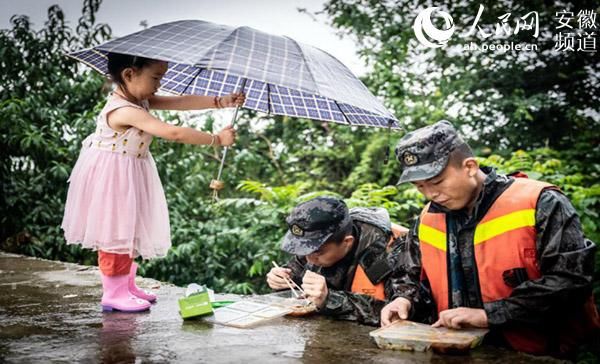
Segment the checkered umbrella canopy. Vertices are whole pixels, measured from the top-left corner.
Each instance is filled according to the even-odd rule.
[[[167,61],[169,66],[160,86],[162,90],[176,94],[223,95],[242,90],[247,95],[244,107],[263,112],[349,124],[398,128],[397,120],[340,61],[320,49],[305,45],[283,36],[272,35],[247,27],[231,27],[198,20],[184,20],[159,25],[113,40],[92,48],[71,52],[69,56],[90,66],[103,74],[107,73],[107,52],[128,54]]]

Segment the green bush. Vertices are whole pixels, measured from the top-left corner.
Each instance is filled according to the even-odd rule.
[[[58,6],[51,6],[48,11],[48,19],[43,29],[37,32],[33,30],[27,16],[15,16],[11,18],[13,29],[0,31],[0,59],[2,71],[0,75],[0,126],[2,158],[0,162],[0,178],[2,182],[2,194],[0,198],[0,236],[3,248],[49,258],[92,263],[95,257],[75,246],[66,246],[61,235],[60,226],[66,193],[66,181],[78,152],[81,141],[95,126],[91,122],[97,113],[102,93],[103,78],[95,74],[78,72],[75,63],[64,56],[61,52],[71,47],[87,47],[110,36],[110,28],[106,25],[95,25],[95,15],[100,1],[87,0],[75,33],[64,23],[64,15]]]

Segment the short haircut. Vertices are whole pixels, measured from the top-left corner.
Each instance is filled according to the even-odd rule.
[[[341,227],[329,238],[327,242],[333,242],[337,244],[339,244],[343,241],[345,237],[352,234],[352,231],[353,225],[351,220],[350,222],[346,224],[346,226]]]
[[[120,85],[124,84],[121,74],[124,69],[128,68],[132,68],[141,69],[151,64],[160,61],[152,59],[143,57],[124,54],[116,53],[108,53],[107,57],[108,61],[107,67],[108,69],[108,73],[114,82]]]
[[[447,165],[457,168],[461,167],[463,162],[465,159],[474,157],[473,151],[468,144],[464,143],[458,146],[450,153]]]

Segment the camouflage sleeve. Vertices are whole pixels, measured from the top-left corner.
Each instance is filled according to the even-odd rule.
[[[566,196],[556,190],[544,190],[540,196],[536,210],[537,248],[539,264],[542,275],[539,279],[525,281],[517,286],[509,298],[483,304],[491,327],[513,323],[538,324],[557,313],[566,312],[583,303],[591,293],[591,284],[594,270],[595,244],[585,238],[576,211]]]
[[[416,219],[415,223],[409,232],[399,243],[395,245],[390,255],[393,269],[392,275],[386,282],[386,297],[390,297],[390,302],[399,297],[403,297],[411,301],[411,310],[409,318],[412,320],[422,322],[429,322],[433,319],[434,309],[430,293],[426,282],[421,282],[421,257],[419,245],[418,234],[419,219]]]
[[[378,326],[380,321],[380,312],[386,303],[385,301],[377,300],[367,295],[359,294],[345,291],[333,290],[329,290],[325,306],[319,310],[319,313],[337,318],[338,319],[354,321],[367,325]]]

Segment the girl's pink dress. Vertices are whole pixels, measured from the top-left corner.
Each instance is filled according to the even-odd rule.
[[[148,101],[143,102],[143,106],[136,105],[113,94],[109,97],[107,102],[97,119],[96,131],[85,139],[78,159],[69,179],[69,187],[62,226],[68,244],[79,244],[86,248],[97,249],[113,253],[128,254],[133,257],[141,256],[146,259],[165,255],[171,245],[169,217],[165,196],[154,161],[148,149],[153,136],[132,126],[124,132],[118,132],[110,128],[106,121],[106,115],[116,109],[123,107],[133,107],[148,110]]]

